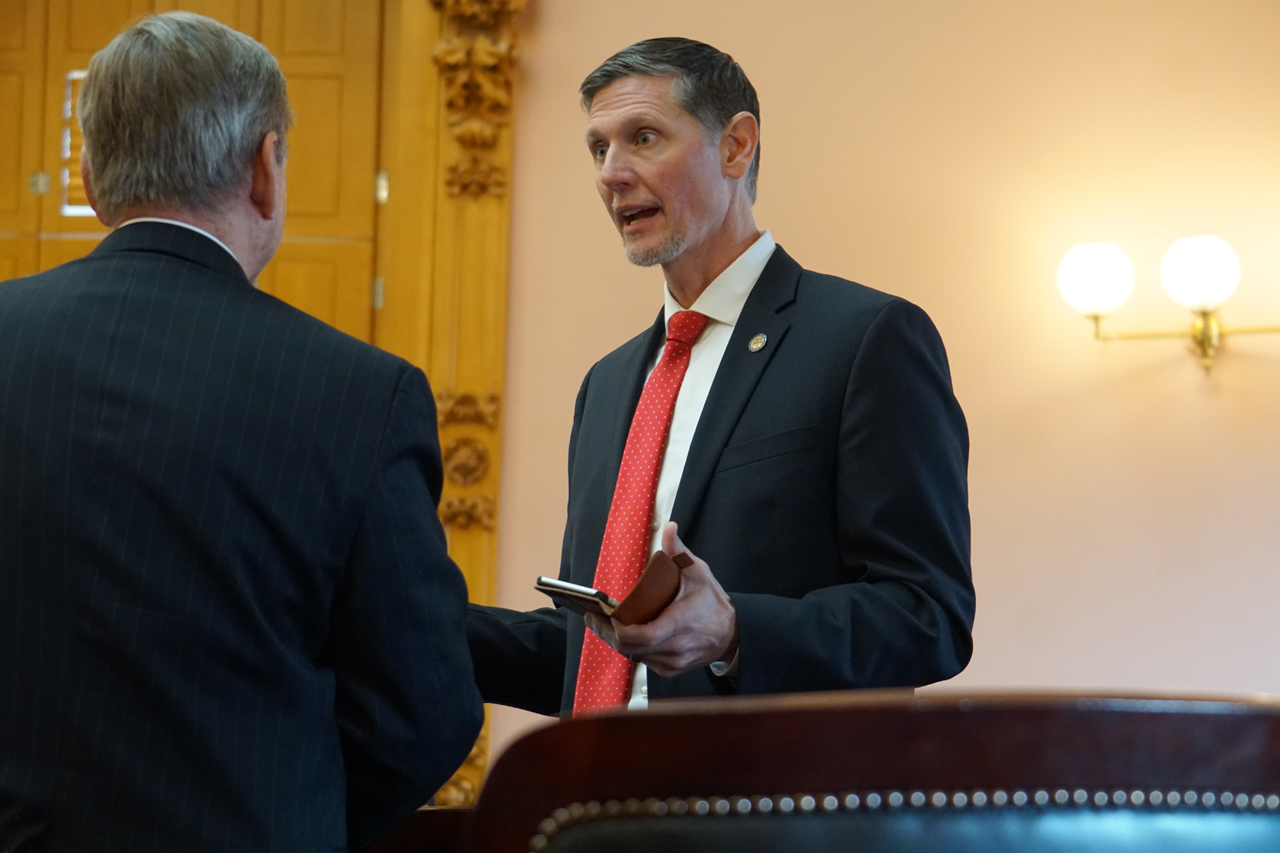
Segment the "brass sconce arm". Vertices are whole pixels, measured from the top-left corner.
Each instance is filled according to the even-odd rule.
[[[1103,342],[1121,340],[1166,339],[1175,338],[1190,339],[1192,351],[1199,356],[1201,366],[1207,375],[1212,368],[1217,351],[1225,335],[1280,333],[1280,326],[1262,326],[1231,328],[1223,328],[1214,309],[1197,311],[1190,330],[1141,332],[1103,330],[1102,325],[1103,316],[1095,314],[1087,316],[1093,322],[1095,339]]]
[[[1102,327],[1103,315],[1087,315],[1094,325],[1094,335],[1096,340],[1103,341],[1159,339],[1184,338],[1188,336],[1188,330],[1139,332],[1135,331],[1118,331],[1104,330]]]
[[[1251,327],[1225,328],[1221,330],[1221,334],[1225,335],[1260,334],[1273,334],[1280,333],[1280,326],[1256,326]]]

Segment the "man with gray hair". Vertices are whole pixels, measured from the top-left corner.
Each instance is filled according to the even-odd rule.
[[[291,120],[283,75],[267,49],[207,17],[175,12],[146,18],[94,56],[81,90],[85,188],[100,219],[114,229],[89,256],[41,274],[0,284],[0,851],[307,851],[360,849],[432,795],[466,757],[483,714],[464,635],[465,583],[448,555],[436,511],[442,480],[433,398],[423,372],[256,290],[252,283],[280,243],[285,211],[285,142]]]
[[[472,605],[467,632],[485,700],[550,714],[644,707],[650,699],[921,685],[953,676],[970,660],[973,607],[966,484],[967,432],[939,335],[923,311],[902,299],[802,267],[756,225],[753,209],[759,165],[760,109],[754,88],[737,62],[712,46],[679,37],[638,42],[607,59],[581,85],[587,151],[595,165],[597,190],[632,262],[664,272],[663,308],[650,328],[595,364],[581,385],[569,445],[569,500],[559,579],[625,599],[656,551],[687,559],[674,599],[650,622],[638,625],[555,607],[524,614]]]

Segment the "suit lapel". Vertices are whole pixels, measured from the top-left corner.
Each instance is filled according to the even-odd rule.
[[[689,528],[696,520],[696,513],[722,452],[765,370],[782,343],[791,323],[779,313],[793,301],[802,268],[778,246],[747,299],[720,364],[696,428],[675,500],[671,518],[679,524],[682,536],[687,541]],[[766,345],[755,353],[750,351],[749,343],[759,333],[767,337]]]

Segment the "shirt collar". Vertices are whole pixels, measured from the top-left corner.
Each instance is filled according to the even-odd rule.
[[[228,253],[239,265],[239,260],[234,253],[222,241],[212,234],[198,227],[182,221],[159,217],[135,217],[116,226],[117,230],[136,223],[151,222],[175,225],[201,234],[214,242]]]
[[[768,231],[764,231],[754,243],[749,247],[702,292],[690,309],[729,326],[735,325],[750,293],[776,247],[776,243]],[[673,314],[684,309],[672,295],[665,285],[664,322],[670,319]]]

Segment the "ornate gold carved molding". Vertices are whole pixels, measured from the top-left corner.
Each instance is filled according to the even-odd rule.
[[[463,151],[459,161],[449,166],[446,187],[450,195],[479,198],[487,194],[504,195],[507,185],[506,169],[492,161],[491,154],[503,127],[510,122],[512,102],[512,76],[518,55],[513,43],[510,19],[525,5],[525,0],[430,0],[443,16],[442,36],[432,55],[443,77],[448,124]]]
[[[491,393],[486,395],[441,393],[436,395],[438,422],[439,427],[469,424],[481,425],[491,429],[496,429],[499,422],[500,401],[499,394]]]
[[[442,453],[444,473],[450,481],[461,486],[469,486],[480,482],[488,472],[490,456],[487,447],[481,442],[472,438],[464,437],[452,442]]]
[[[474,198],[478,198],[490,192],[500,195],[506,192],[507,178],[504,168],[495,165],[477,154],[471,154],[464,162],[449,164],[445,183],[450,195],[457,196],[465,195]]]
[[[485,495],[464,497],[446,497],[441,502],[439,513],[443,525],[464,530],[477,526],[485,530],[493,530],[496,526],[496,503],[492,497]]]

